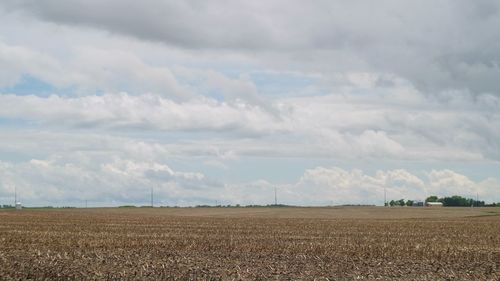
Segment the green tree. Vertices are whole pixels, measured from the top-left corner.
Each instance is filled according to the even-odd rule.
[[[413,206],[414,201],[412,200],[407,200],[406,202],[406,206]]]
[[[401,206],[405,206],[405,200],[403,199],[401,199],[397,201],[397,205]]]
[[[434,195],[430,196],[425,200],[426,204],[428,202],[438,202],[438,197]]]
[[[471,206],[473,203],[472,199],[468,199],[457,195],[453,195],[455,196],[441,198],[440,200],[443,204],[445,206]]]

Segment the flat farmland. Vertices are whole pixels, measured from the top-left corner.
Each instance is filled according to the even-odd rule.
[[[0,280],[6,280],[500,280],[500,208],[431,208],[335,207],[331,208],[154,208],[50,209],[0,210]]]

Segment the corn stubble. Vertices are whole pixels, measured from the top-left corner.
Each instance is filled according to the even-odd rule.
[[[461,218],[350,218],[334,217],[330,218],[298,217],[279,218],[271,216],[223,216],[171,215],[167,209],[143,210],[114,210],[31,210],[0,212],[0,280],[360,280],[500,280],[500,216],[465,217]]]

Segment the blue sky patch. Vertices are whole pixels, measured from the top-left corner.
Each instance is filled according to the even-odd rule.
[[[56,88],[49,84],[45,82],[30,75],[23,75],[19,83],[11,87],[0,89],[3,92],[22,96],[33,95],[44,97],[47,97],[56,92]]]

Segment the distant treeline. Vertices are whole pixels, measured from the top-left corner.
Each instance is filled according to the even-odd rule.
[[[274,208],[287,207],[295,207],[292,205],[279,204],[275,205],[274,204],[266,205],[243,205],[237,204],[233,205],[230,204],[226,205],[195,205],[194,208],[251,208],[262,207],[262,208],[266,207],[266,208],[270,207]],[[144,206],[126,205],[122,205],[124,206],[119,206],[119,208],[151,208],[151,206]],[[179,208],[179,206],[156,206],[154,207],[165,208]],[[188,206],[186,207],[188,208],[192,208],[194,207]]]
[[[461,196],[455,195],[448,197],[440,197],[433,195],[426,198],[425,202],[410,200],[401,199],[399,200],[392,200],[385,204],[391,206],[422,206],[426,203],[431,202],[441,202],[443,206],[458,207],[468,207],[472,206],[479,207],[491,207],[500,206],[500,202],[498,203],[485,204],[484,201],[475,200],[471,198],[466,198]]]
[[[63,209],[71,208],[75,208],[77,207],[69,206],[65,206],[57,207],[51,206],[33,207],[27,207],[23,206],[22,208],[27,209],[25,208],[40,209],[44,209],[61,208],[65,208]],[[0,205],[0,208],[10,209],[14,209],[16,207],[13,205],[3,204],[5,205]]]
[[[429,202],[441,202],[443,206],[468,207],[472,206],[479,207],[491,207],[500,206],[500,202],[496,203],[487,204],[483,201],[477,201],[473,199],[456,195],[449,197],[439,197],[434,195],[426,198],[425,202],[420,201],[400,199],[398,200],[392,200],[384,204],[387,206],[423,206]],[[298,207],[294,205],[278,204],[256,205],[243,205],[237,204],[233,205],[229,204],[227,205],[197,205],[193,208],[271,208]],[[53,207],[55,206],[33,207],[23,207],[24,208],[44,209],[57,208],[77,208],[71,206]],[[132,205],[122,205],[117,208],[151,208],[151,205],[144,205],[140,206]],[[9,209],[15,209],[14,205],[5,204],[0,206],[0,208]],[[376,206],[374,205],[352,204],[340,205],[343,206]],[[181,208],[178,206],[154,206],[161,208]]]
[[[390,207],[397,206],[424,206],[424,204],[425,203],[412,200],[409,200],[402,199],[398,200],[392,200],[389,202],[384,204],[387,206],[392,206]]]
[[[199,208],[215,208],[213,207],[222,208],[267,208],[271,207],[271,208],[290,207],[295,207],[292,205],[278,204],[258,205],[242,205],[238,204],[232,205],[228,204],[230,205],[197,205],[194,207]]]
[[[480,207],[491,206],[500,206],[500,203],[485,204],[485,202],[483,201],[475,200],[471,198],[467,198],[460,196],[456,195],[449,197],[444,197],[438,198],[437,196],[433,195],[434,196],[429,196],[426,200],[426,202],[440,202],[445,206],[467,207],[474,206]]]

